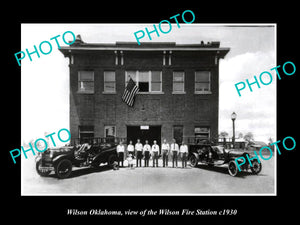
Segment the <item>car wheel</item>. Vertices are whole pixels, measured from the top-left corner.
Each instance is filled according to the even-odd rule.
[[[55,168],[56,176],[57,174],[58,178],[63,179],[69,177],[72,171],[72,164],[70,160],[66,159],[62,159],[62,160],[58,162]]]
[[[40,159],[39,161],[36,162],[36,170],[39,175],[43,177],[45,177],[49,175],[51,171],[50,170],[46,170],[40,169],[41,163]]]
[[[196,167],[198,163],[198,160],[196,156],[195,155],[191,155],[190,159],[190,163],[191,167]]]
[[[238,168],[236,162],[233,160],[231,160],[228,165],[228,171],[231,176],[236,176],[238,172]]]
[[[252,162],[252,166],[250,168],[252,172],[252,174],[256,174],[255,175],[261,172],[262,168],[262,164],[257,161],[259,160],[255,160]]]
[[[114,167],[116,161],[117,162],[118,161],[117,156],[113,154],[109,156],[107,160],[108,166],[113,167]]]

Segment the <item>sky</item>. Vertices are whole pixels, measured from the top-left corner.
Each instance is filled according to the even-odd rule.
[[[151,41],[147,37],[139,41],[161,42],[175,42],[179,44],[186,44],[216,41],[220,41],[220,47],[229,47],[230,51],[224,59],[220,59],[219,76],[220,87],[219,112],[219,132],[226,131],[232,138],[232,126],[231,115],[234,111],[237,115],[236,124],[236,134],[252,132],[255,140],[267,142],[270,137],[275,141],[276,137],[276,77],[275,72],[269,70],[276,66],[276,26],[272,24],[257,24],[253,25],[241,24],[181,24],[179,29],[176,24],[172,24],[172,30],[167,34],[161,34],[159,38],[153,34]],[[27,57],[21,61],[21,128],[22,144],[32,139],[43,138],[46,133],[58,132],[61,128],[69,128],[69,74],[68,59],[58,50],[54,40],[49,39],[60,34],[58,39],[60,46],[67,46],[61,39],[62,34],[71,30],[75,35],[80,34],[84,42],[99,43],[114,43],[118,41],[127,41],[136,42],[134,32],[153,27],[153,24],[21,24],[21,52],[27,48],[30,52],[34,50],[34,45],[38,46],[43,41],[50,41],[53,47],[52,52],[47,55],[40,54],[40,59],[36,54],[32,54],[32,61]],[[254,81],[254,75],[258,77],[264,70],[272,73],[273,79],[271,85],[261,85],[260,90],[256,85],[252,85],[253,93],[247,88],[240,92],[243,96],[239,97],[234,85],[247,79]],[[73,40],[71,35],[65,35],[67,41]],[[267,83],[269,78],[264,76],[263,80]],[[168,30],[168,27],[163,27],[162,30]],[[43,45],[46,52],[48,47]]]

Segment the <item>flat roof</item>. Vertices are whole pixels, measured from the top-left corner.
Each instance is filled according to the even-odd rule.
[[[81,41],[76,40],[73,44],[69,46],[65,46],[61,47],[60,51],[66,56],[70,55],[72,52],[85,51],[194,51],[213,52],[217,52],[222,59],[228,52],[229,52],[230,48],[224,47],[219,47],[221,42],[208,42],[205,44],[204,42],[192,44],[178,44],[174,42],[141,42],[141,46],[136,42],[127,42],[105,43],[85,43]]]

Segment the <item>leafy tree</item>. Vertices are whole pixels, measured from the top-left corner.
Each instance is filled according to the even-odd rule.
[[[228,137],[229,134],[227,133],[229,132],[223,131],[221,132],[220,132],[219,136],[220,138],[224,138]]]
[[[238,137],[239,138],[243,138],[243,133],[239,132]]]
[[[244,135],[244,140],[249,142],[254,141],[254,136],[252,132],[249,132]]]

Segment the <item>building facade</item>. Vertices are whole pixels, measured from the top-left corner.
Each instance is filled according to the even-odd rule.
[[[137,138],[150,141],[157,140],[159,144],[164,139],[170,141],[173,137],[179,142],[189,137],[207,138],[212,139],[218,137],[219,89],[219,59],[224,57],[229,52],[229,48],[220,48],[220,42],[181,45],[171,42],[164,43],[160,42],[143,43],[139,45],[134,42],[118,42],[114,44],[88,43],[83,42],[78,34],[74,44],[60,49],[64,56],[69,58],[70,82],[70,128],[72,145],[77,140],[94,137],[117,137],[131,140],[135,143]],[[130,77],[134,80],[139,89],[135,99],[134,107],[129,107],[122,99],[123,92]]]

